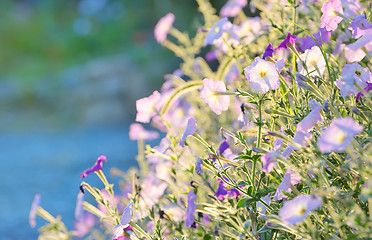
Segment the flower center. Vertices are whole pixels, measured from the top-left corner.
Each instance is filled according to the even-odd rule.
[[[357,70],[355,72],[356,75],[361,76],[361,72]]]
[[[218,28],[217,26],[214,31],[216,32],[214,33],[218,33],[220,30],[219,26]]]
[[[346,134],[342,131],[340,131],[336,136],[336,142],[340,144],[344,142],[346,138]]]
[[[257,73],[262,77],[262,78],[266,76],[267,71],[264,71],[262,70]]]
[[[306,213],[306,209],[305,208],[301,208],[301,210],[300,208],[298,212],[299,214],[300,215],[304,215]]]

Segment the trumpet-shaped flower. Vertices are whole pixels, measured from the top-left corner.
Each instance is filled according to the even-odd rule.
[[[292,189],[291,188],[292,185],[295,185],[301,182],[301,177],[295,172],[291,169],[289,168],[287,169],[282,181],[279,185],[273,198],[274,201],[280,200],[284,198],[286,198],[288,197],[281,192],[283,191],[289,193],[291,193]]]
[[[355,95],[359,92],[359,88],[355,85],[357,85],[361,88],[365,88],[367,86],[367,82],[372,81],[372,73],[370,72],[368,68],[362,68],[358,63],[355,63],[351,64],[345,64],[345,66],[342,71],[341,78],[340,80],[336,81],[335,80],[335,84],[340,90],[340,95],[343,97],[354,95]]]
[[[29,224],[33,229],[36,225],[36,218],[37,208],[40,206],[41,198],[40,194],[36,194],[32,203],[32,206],[29,215]]]
[[[325,27],[327,31],[332,31],[336,29],[338,24],[339,23],[344,19],[336,14],[339,13],[343,13],[342,5],[341,4],[341,0],[332,0],[324,3],[321,9],[321,10],[323,14],[321,18],[321,28]]]
[[[204,46],[211,45],[212,45],[214,41],[222,37],[223,33],[230,29],[232,25],[229,21],[227,17],[223,18],[222,18],[214,24],[208,33],[205,39]]]
[[[148,97],[140,99],[136,101],[136,108],[137,110],[136,121],[144,123],[149,123],[151,119],[152,118],[157,115],[157,110],[160,110],[161,96],[161,95],[158,91],[154,91],[153,94]]]
[[[368,29],[372,28],[372,24],[367,20],[364,14],[360,15],[359,15],[353,18],[352,22],[349,27],[349,28],[352,32],[352,37],[356,39],[357,39],[364,35],[364,34],[367,30]]]
[[[188,194],[188,198],[186,210],[185,225],[185,227],[189,227],[188,228],[192,226],[194,222],[194,215],[196,208],[195,199],[196,201],[196,194],[195,194],[193,189],[191,189]]]
[[[288,44],[293,45],[295,43],[297,36],[295,35],[291,35],[289,32],[288,34],[284,41],[280,43],[280,45],[274,50],[288,49]]]
[[[158,138],[159,137],[159,133],[154,131],[149,131],[145,130],[141,124],[137,123],[134,123],[130,125],[129,132],[129,136],[131,140],[148,140],[150,141]]]
[[[227,95],[220,95],[215,92],[226,92],[226,87],[224,83],[224,82],[216,80],[208,79],[204,79],[203,82],[203,88],[200,94],[201,97],[204,101],[211,109],[214,112],[219,116],[222,112],[227,110],[230,104],[230,97]]]
[[[307,68],[307,72],[306,70],[303,66],[300,60],[297,61],[298,67],[300,74],[305,75],[309,74],[309,76],[315,77],[317,76],[321,77],[322,76],[324,72],[326,67],[326,63],[324,59],[321,51],[318,46],[314,46],[310,49],[306,49],[304,53],[300,55],[300,57],[305,64]]]
[[[355,136],[363,130],[363,126],[360,125],[350,117],[341,118],[333,119],[330,126],[325,130],[319,139],[317,144],[319,149],[322,153],[326,153],[335,151],[336,152],[343,152],[350,143]]]
[[[203,164],[203,160],[201,158],[197,158],[195,166],[195,172],[200,175],[203,171],[202,168]]]
[[[270,173],[276,165],[277,161],[276,156],[277,158],[278,153],[274,151],[271,151],[261,156],[261,160],[263,165],[262,170],[262,171],[266,173]]]
[[[192,135],[196,132],[197,128],[196,122],[198,122],[194,117],[190,117],[188,120],[187,126],[182,136],[180,141],[180,145],[183,147],[185,146],[185,142],[186,138],[190,135]]]
[[[163,17],[161,18],[155,27],[154,32],[155,37],[158,42],[161,43],[165,41],[167,36],[169,32],[172,27],[175,18],[174,14],[170,13],[168,13]]]
[[[362,37],[361,37],[355,42],[345,47],[345,56],[349,63],[350,62],[358,62],[362,60],[366,55],[365,51],[363,50],[363,46],[369,54],[372,54],[372,28],[371,28],[366,31]]]
[[[239,12],[239,11],[247,5],[247,0],[229,0],[222,8],[220,12],[220,15],[223,17],[235,17]]]
[[[344,8],[344,16],[348,18],[353,17],[358,13],[362,12],[363,10],[361,6],[360,1],[352,0],[341,0],[342,4],[342,5]]]
[[[220,179],[218,179],[219,185],[219,186],[215,194],[216,197],[220,200],[224,200],[226,195],[228,195],[230,197],[235,197],[240,195],[242,193],[235,188],[228,188],[226,184]]]
[[[264,55],[263,53],[262,59],[265,59],[267,57],[272,57],[275,52],[275,51],[272,44],[270,42],[269,44],[265,50]]]
[[[124,210],[124,212],[122,216],[122,218],[119,224],[113,228],[113,234],[114,234],[113,238],[117,238],[124,234],[124,229],[128,227],[130,222],[131,222],[132,218],[132,208],[133,202],[131,202]]]
[[[293,225],[297,223],[301,222],[307,218],[309,216],[310,212],[320,207],[322,203],[322,198],[316,195],[300,195],[291,200],[284,203],[282,208],[279,211],[279,216],[282,220],[284,222],[288,225]]]
[[[103,166],[103,161],[107,162],[107,160],[106,156],[102,155],[99,157],[98,157],[96,161],[92,167],[87,169],[83,171],[80,175],[81,178],[86,178],[87,175],[96,171],[102,170]]]
[[[275,90],[275,89],[279,88],[280,84],[279,76],[276,67],[274,63],[266,61],[258,57],[256,57],[254,62],[249,66],[244,69],[244,71],[246,78],[250,83],[251,87],[254,91],[259,91],[257,92],[265,93],[271,89]]]

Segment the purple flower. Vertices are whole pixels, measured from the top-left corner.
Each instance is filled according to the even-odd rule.
[[[73,237],[81,239],[82,238],[89,233],[92,227],[94,227],[96,220],[94,215],[88,212],[83,215],[76,221],[74,223],[74,228]]]
[[[215,92],[226,92],[226,87],[224,83],[224,82],[216,80],[208,79],[204,79],[203,82],[203,88],[201,92],[200,91],[200,96],[203,100],[211,109],[214,112],[219,116],[222,112],[227,110],[230,104],[230,97],[227,95],[219,95]]]
[[[144,123],[149,123],[151,119],[152,118],[157,115],[157,111],[160,110],[161,96],[161,95],[158,91],[154,91],[152,95],[148,97],[140,99],[136,101],[136,108],[137,110],[136,121]]]
[[[367,20],[364,14],[360,15],[359,15],[353,18],[352,22],[349,27],[349,28],[352,32],[352,37],[356,39],[357,39],[364,35],[364,33],[368,30],[366,29],[372,28],[372,24]]]
[[[195,172],[200,175],[203,171],[202,168],[203,164],[203,160],[201,158],[197,158],[195,166]]]
[[[222,8],[220,12],[220,15],[223,17],[235,17],[239,12],[239,11],[247,5],[247,0],[229,0]]]
[[[225,139],[219,147],[218,152],[221,156],[224,152],[225,152],[225,150],[229,148],[229,145]]]
[[[188,194],[188,198],[186,210],[185,225],[185,227],[189,227],[188,228],[192,226],[194,222],[194,216],[193,216],[195,212],[196,208],[195,199],[196,201],[196,196],[193,189],[191,189]]]
[[[119,225],[115,226],[113,229],[113,234],[114,234],[113,238],[117,238],[124,234],[124,230],[127,226],[128,228],[130,221],[131,223],[132,217],[132,208],[133,202],[131,202],[124,210],[121,221],[120,221]]]
[[[228,30],[232,26],[231,22],[229,22],[227,17],[223,18],[222,18],[214,24],[208,33],[205,39],[204,46],[211,45],[212,45],[214,41],[222,37],[223,33]]]
[[[256,207],[259,213],[261,214],[265,214],[266,212],[266,207],[263,203],[258,201],[256,204]],[[262,200],[268,205],[270,205],[271,201],[271,198],[269,194],[265,196],[260,199]]]
[[[34,197],[29,215],[29,224],[33,229],[36,225],[36,218],[37,208],[40,206],[41,198],[40,194],[36,194]]]
[[[267,57],[272,57],[275,52],[275,51],[272,44],[270,42],[269,44],[265,50],[264,55],[263,53],[262,59],[265,59]]]
[[[273,169],[275,166],[277,162],[276,157],[278,154],[278,153],[274,151],[271,151],[261,156],[261,160],[263,165],[262,170],[262,171],[266,173],[270,173]]]
[[[289,168],[287,169],[282,181],[279,185],[273,198],[274,201],[280,200],[284,198],[286,198],[288,197],[281,192],[283,191],[289,193],[291,193],[292,189],[291,188],[292,185],[295,185],[301,182],[301,177],[295,172]]]
[[[175,18],[174,14],[170,13],[168,13],[163,17],[161,18],[155,27],[154,32],[155,37],[158,42],[161,43],[165,41],[167,36],[169,32],[172,27]]]
[[[321,10],[323,14],[321,18],[321,28],[325,27],[327,31],[332,31],[336,29],[338,24],[339,23],[344,19],[336,14],[339,13],[343,14],[343,10],[341,4],[341,0],[331,0],[331,1],[324,3],[321,9]]]
[[[300,195],[291,200],[284,203],[282,208],[279,211],[279,216],[282,220],[284,222],[288,225],[293,225],[297,223],[301,222],[307,218],[311,211],[316,209],[319,208],[322,203],[322,198],[316,195]]]
[[[154,131],[149,131],[145,130],[141,124],[137,123],[134,123],[130,125],[129,132],[129,136],[131,140],[148,140],[150,141],[158,138],[159,137],[159,133]]]
[[[92,167],[87,169],[83,171],[80,175],[81,178],[86,178],[87,175],[96,171],[102,170],[103,165],[103,161],[107,162],[107,160],[106,156],[102,155],[98,157],[96,161]]]
[[[288,44],[293,45],[295,43],[297,36],[295,35],[291,35],[289,32],[288,34],[284,41],[281,43],[280,44],[275,50],[275,51],[283,49],[288,49]]]
[[[363,130],[363,126],[360,125],[350,117],[345,117],[343,118],[333,119],[330,125],[323,133],[320,137],[318,141],[318,146],[319,150],[323,153],[334,152],[332,151],[339,152],[343,152],[350,143],[355,136]]]
[[[356,95],[359,91],[358,87],[356,86],[357,84],[360,88],[364,88],[367,87],[367,82],[372,78],[372,74],[366,66],[366,68],[362,68],[358,63],[354,63],[352,64],[345,64],[345,66],[342,70],[341,79],[337,81],[335,81],[335,85],[340,89],[340,95],[343,97],[354,95]]]
[[[358,12],[362,12],[363,10],[361,6],[359,1],[355,0],[341,0],[342,4],[342,5],[344,8],[344,13],[343,13],[345,17],[349,18],[355,16]]]
[[[367,87],[364,88],[365,91],[368,92],[372,90],[372,83],[367,83]],[[359,92],[356,97],[356,100],[360,100],[358,99],[363,96],[365,95],[361,92]]]
[[[235,197],[241,195],[240,191],[234,188],[227,188],[225,183],[220,179],[218,179],[219,185],[219,186],[215,194],[216,197],[220,200],[224,200],[226,195],[228,195],[230,197]]]
[[[314,40],[311,36],[308,36],[304,38],[299,38],[296,40],[298,44],[298,48],[302,51],[304,51],[313,47],[313,46],[317,46],[316,42]],[[326,31],[325,28],[320,28],[318,32],[314,34],[313,35],[317,42],[321,45],[324,43],[329,42],[331,37],[331,31]]]
[[[362,37],[361,37],[355,42],[345,47],[345,56],[349,63],[350,62],[354,62],[354,61],[358,62],[362,60],[366,55],[362,48],[363,47],[367,50],[369,54],[372,54],[372,29],[368,29],[364,34]]]
[[[246,78],[250,83],[251,87],[254,91],[257,91],[262,93],[266,93],[270,89],[274,90],[280,87],[280,83],[279,76],[276,67],[274,63],[266,61],[258,57],[256,57],[254,62],[249,66],[244,69],[244,71]]]
[[[194,117],[190,117],[188,120],[187,126],[182,136],[180,141],[180,145],[183,147],[185,146],[185,141],[188,136],[192,135],[196,132],[197,128],[196,122],[198,122]]]

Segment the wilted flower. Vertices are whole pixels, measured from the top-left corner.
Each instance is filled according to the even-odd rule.
[[[155,37],[158,42],[160,43],[166,40],[166,38],[169,32],[172,27],[175,18],[174,14],[170,13],[168,13],[168,14],[161,18],[155,27],[154,32]]]
[[[129,132],[129,136],[131,140],[148,140],[150,141],[158,138],[159,137],[159,133],[154,131],[149,131],[145,130],[141,124],[137,123],[133,123],[130,125]]]
[[[230,104],[230,97],[227,95],[220,95],[215,92],[226,92],[226,87],[224,83],[224,82],[216,80],[208,79],[204,79],[203,82],[203,88],[201,92],[200,91],[200,96],[208,105],[214,113],[215,112],[219,116],[222,112],[227,110]]]
[[[194,222],[194,215],[196,208],[195,199],[196,201],[196,194],[195,194],[193,189],[191,189],[188,194],[188,197],[186,211],[185,223],[185,227],[189,227],[188,228],[192,226]]]
[[[132,217],[132,208],[133,202],[131,202],[124,210],[121,221],[120,221],[119,225],[115,226],[113,229],[113,234],[114,234],[113,238],[117,238],[124,234],[124,230],[127,226],[128,228],[130,221],[131,223]]]
[[[329,127],[325,130],[321,136],[318,141],[318,148],[322,153],[326,153],[334,151],[337,152],[343,152],[350,143],[355,136],[363,130],[363,126],[360,125],[350,117],[341,118],[333,119]]]
[[[367,29],[372,28],[372,24],[367,20],[364,14],[354,17],[353,19],[349,27],[349,28],[352,32],[352,37],[356,39],[361,37],[367,30]]]
[[[355,63],[351,64],[345,64],[345,66],[342,70],[341,80],[335,81],[335,85],[340,89],[340,95],[343,97],[354,95],[355,95],[359,92],[359,88],[355,85],[357,85],[361,88],[365,88],[367,85],[367,81],[372,81],[372,75],[368,68],[362,68],[358,63]]]
[[[182,136],[180,141],[180,145],[183,147],[185,146],[185,142],[186,138],[190,135],[193,135],[196,131],[197,129],[196,122],[198,122],[194,117],[190,117],[188,120],[187,126]]]
[[[239,12],[239,11],[247,5],[247,0],[229,0],[222,8],[220,12],[220,15],[223,17],[235,17]]]
[[[87,169],[80,174],[80,177],[83,178],[84,178],[91,173],[95,172],[96,171],[102,170],[103,165],[103,161],[107,162],[107,160],[106,156],[102,155],[98,157],[96,161],[92,167]]]
[[[327,31],[332,31],[336,29],[338,24],[339,23],[344,19],[336,14],[339,13],[343,14],[343,10],[341,4],[341,0],[331,0],[331,1],[324,3],[321,9],[321,10],[323,14],[321,18],[321,28],[325,27]]]
[[[161,95],[158,91],[154,91],[153,94],[148,97],[140,99],[136,101],[136,108],[137,110],[136,121],[144,123],[149,123],[151,119],[152,118],[157,115],[157,111],[160,110],[161,96]]]
[[[301,182],[301,176],[299,175],[291,169],[289,168],[287,169],[282,181],[279,185],[276,190],[276,192],[273,198],[274,201],[280,200],[284,198],[286,198],[288,197],[281,192],[283,191],[289,193],[291,193],[292,189],[291,188],[292,185],[295,185]]]
[[[322,203],[322,199],[319,196],[315,195],[300,195],[291,200],[284,203],[282,208],[279,211],[279,216],[282,220],[284,222],[289,225],[293,225],[306,219],[312,210],[319,208]]]
[[[279,76],[276,67],[274,63],[266,61],[258,57],[256,57],[254,62],[249,66],[244,69],[244,71],[246,78],[250,83],[251,87],[254,91],[257,91],[262,93],[266,93],[270,89],[274,90],[280,87],[280,83]]]
[[[38,208],[40,204],[41,198],[40,194],[36,194],[32,203],[32,206],[29,215],[29,224],[33,229],[36,225],[36,218],[37,208]]]
[[[314,46],[310,49],[306,49],[304,53],[300,55],[301,60],[304,62],[307,68],[307,72],[303,65],[302,65],[300,60],[297,61],[298,67],[298,71],[303,75],[307,75],[308,72],[309,76],[315,77],[317,76],[321,77],[322,76],[324,72],[326,67],[326,63],[323,57],[323,55],[321,51],[318,46]]]

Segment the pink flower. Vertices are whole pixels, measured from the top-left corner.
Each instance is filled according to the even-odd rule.
[[[160,43],[165,41],[167,36],[169,32],[172,27],[175,18],[174,14],[170,13],[168,13],[168,14],[161,18],[155,27],[154,32],[155,37],[158,42]]]
[[[367,20],[364,14],[363,15],[359,15],[353,18],[353,20],[349,27],[349,28],[352,32],[352,37],[356,39],[357,39],[364,35],[367,30],[368,29],[372,28],[372,24]]]
[[[81,178],[86,178],[87,175],[96,171],[102,170],[103,166],[103,161],[107,162],[107,160],[106,156],[102,155],[96,160],[96,161],[92,167],[87,169],[83,171],[80,175]]]
[[[239,12],[239,11],[247,5],[247,0],[229,0],[222,8],[220,12],[220,15],[223,17],[235,17]]]
[[[136,101],[136,108],[137,110],[136,121],[144,123],[149,123],[151,119],[152,118],[157,115],[157,111],[160,110],[161,96],[161,95],[158,91],[154,91],[153,94],[148,97],[140,99]]]
[[[224,82],[216,80],[208,79],[204,79],[203,82],[203,88],[200,94],[201,97],[204,101],[211,109],[214,112],[219,116],[222,112],[227,110],[230,104],[230,97],[227,95],[219,95],[215,92],[226,92],[226,88]]]
[[[158,138],[159,137],[159,133],[154,131],[149,131],[145,130],[141,124],[137,123],[134,123],[130,125],[129,134],[130,139],[133,140],[148,140],[150,141]]]
[[[244,71],[246,78],[250,83],[251,87],[254,91],[259,91],[257,92],[265,93],[271,89],[275,90],[275,89],[279,88],[280,84],[279,76],[276,67],[274,63],[266,61],[258,57],[256,57],[254,62],[249,66],[244,69]]]
[[[336,14],[339,13],[343,14],[343,10],[341,4],[341,0],[331,0],[331,1],[324,3],[321,10],[323,14],[321,18],[321,28],[325,27],[327,31],[332,31],[336,29],[338,24],[339,23],[344,19]]]

